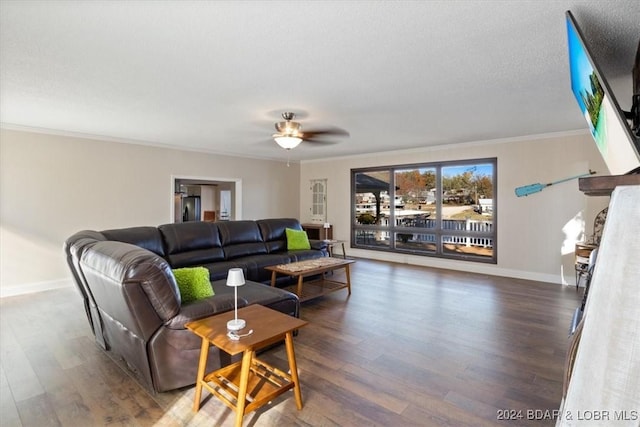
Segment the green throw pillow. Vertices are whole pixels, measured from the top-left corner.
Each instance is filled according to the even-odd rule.
[[[172,270],[174,275],[180,292],[182,303],[186,303],[214,295],[210,280],[209,270],[204,267],[194,267],[192,268],[181,268]]]
[[[287,250],[296,250],[309,249],[311,248],[309,240],[306,231],[302,230],[298,230],[287,228],[285,229],[287,240]]]

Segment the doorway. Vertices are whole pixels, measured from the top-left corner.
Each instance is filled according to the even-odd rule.
[[[187,176],[171,176],[171,199],[170,210],[172,222],[199,221],[222,221],[242,219],[242,180],[235,178],[198,177]]]

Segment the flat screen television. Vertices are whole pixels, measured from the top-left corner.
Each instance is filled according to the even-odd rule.
[[[588,49],[583,36],[571,12],[567,10],[566,17],[568,40],[571,86],[580,108],[589,126],[590,131],[610,173],[616,175],[638,172],[640,168],[640,141],[633,133],[631,128],[612,91]]]

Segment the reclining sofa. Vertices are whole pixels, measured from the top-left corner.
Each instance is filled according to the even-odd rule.
[[[64,246],[69,266],[78,289],[83,298],[88,320],[98,344],[130,369],[136,378],[151,392],[161,392],[195,384],[201,340],[184,327],[185,323],[234,309],[233,289],[226,286],[227,269],[238,267],[243,269],[247,283],[238,290],[238,306],[260,304],[293,316],[299,317],[299,301],[296,295],[279,288],[256,282],[267,282],[271,277],[265,266],[294,262],[328,255],[325,242],[311,240],[312,249],[288,251],[285,228],[302,229],[297,219],[280,218],[251,221],[211,222],[190,222],[100,231],[80,231],[67,239]],[[204,265],[209,270],[214,296],[183,304],[172,269]],[[232,363],[230,356],[211,346],[207,368],[207,372]]]

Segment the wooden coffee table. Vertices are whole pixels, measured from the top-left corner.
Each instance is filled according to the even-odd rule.
[[[348,289],[348,295],[351,295],[350,264],[355,262],[354,260],[329,257],[320,258],[285,264],[276,265],[265,267],[266,270],[272,271],[271,286],[275,286],[277,274],[280,274],[298,278],[297,285],[284,288],[296,294],[302,302],[343,289]],[[327,277],[325,273],[332,272],[339,269],[345,269],[346,282],[341,282]],[[320,279],[304,283],[303,282],[304,277],[316,275],[321,275]]]
[[[302,400],[293,344],[293,331],[306,325],[308,322],[259,305],[252,305],[238,310],[238,318],[244,319],[248,325],[244,329],[237,332],[241,335],[253,330],[251,334],[234,341],[227,336],[227,321],[234,318],[234,311],[228,312],[187,323],[186,327],[202,339],[193,410],[197,412],[200,406],[203,387],[217,397],[226,405],[236,411],[235,426],[240,427],[245,414],[257,409],[288,390],[293,389],[298,410],[302,409]],[[290,371],[290,375],[257,359],[254,352],[284,339]],[[231,355],[242,353],[242,360],[209,373],[205,373],[206,364],[211,343]]]

